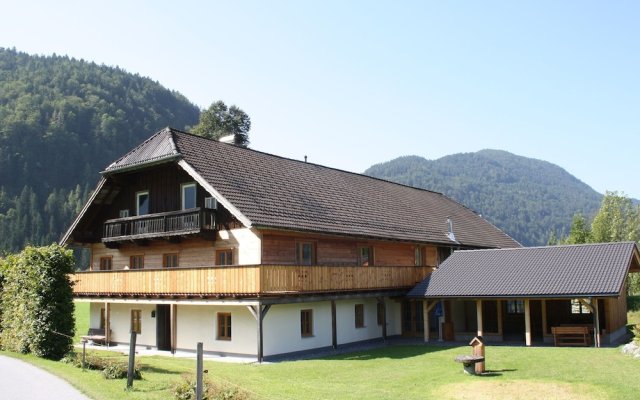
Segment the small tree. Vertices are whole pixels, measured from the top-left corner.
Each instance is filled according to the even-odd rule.
[[[217,140],[226,135],[234,135],[234,144],[243,147],[247,147],[249,143],[249,131],[251,127],[251,121],[248,115],[242,110],[234,105],[229,107],[222,101],[215,101],[208,109],[201,112],[199,123],[191,129],[191,132],[197,135]]]
[[[45,247],[26,247],[20,254],[8,256],[3,265],[4,285],[1,300],[0,329],[0,337],[3,347],[9,350],[25,353],[31,352],[37,356],[54,359],[59,359],[71,349],[73,336],[75,332],[74,309],[72,286],[68,276],[74,269],[74,260],[71,251],[56,244]]]

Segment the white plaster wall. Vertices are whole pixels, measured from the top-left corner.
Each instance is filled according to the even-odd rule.
[[[401,302],[393,300],[389,298],[385,298],[386,308],[387,313],[386,317],[387,321],[387,335],[389,336],[402,334],[402,325]]]
[[[273,305],[268,312],[263,321],[263,343],[265,356],[306,350],[331,346],[332,340],[331,301],[320,302]],[[301,310],[311,309],[313,321],[313,335],[306,337],[301,336]]]
[[[219,231],[215,246],[216,249],[226,249],[230,248],[233,250],[234,264],[241,265],[256,265],[261,263],[261,236],[257,230],[248,228],[240,228],[227,231]]]
[[[377,302],[375,298],[336,301],[336,315],[337,335],[338,345],[342,344],[382,337],[382,326],[377,324]],[[355,328],[355,304],[364,304],[364,327],[360,328]]]
[[[210,352],[236,354],[257,355],[257,327],[255,319],[246,306],[221,306],[189,305],[178,305],[176,318],[177,324],[176,340],[178,349],[185,349],[194,350],[198,342],[203,342],[203,349]],[[232,340],[217,340],[217,315],[218,311],[231,313]]]
[[[116,303],[110,303],[110,318],[111,342],[129,343],[130,339],[131,317],[131,310],[136,309],[141,310],[141,333],[137,335],[136,342],[137,346],[156,346],[156,319],[151,317],[152,311],[155,311],[155,305],[151,304],[138,304]],[[98,322],[100,317],[100,307],[97,307],[97,314]],[[93,319],[93,306],[92,309],[92,321]]]

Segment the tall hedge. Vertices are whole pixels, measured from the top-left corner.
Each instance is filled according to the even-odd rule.
[[[74,260],[71,251],[54,244],[46,247],[26,247],[21,253],[9,256],[3,261],[2,274],[4,279],[0,307],[0,341],[4,349],[23,353],[32,353],[40,357],[59,359],[71,349],[75,328],[72,286],[68,276],[74,269]]]

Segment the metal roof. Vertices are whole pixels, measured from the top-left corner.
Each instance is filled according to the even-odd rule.
[[[172,129],[166,128],[155,134],[119,159],[114,162],[107,167],[104,173],[108,173],[136,168],[140,166],[144,166],[179,157],[179,154],[175,146],[172,135]]]
[[[618,296],[623,288],[626,277],[630,267],[637,269],[640,265],[640,259],[635,242],[608,243],[504,249],[456,251],[440,265],[438,269],[409,292],[408,296],[416,298],[457,298],[560,297],[605,297]]]

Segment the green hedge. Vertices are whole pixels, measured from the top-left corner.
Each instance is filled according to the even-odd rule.
[[[32,353],[40,357],[59,359],[72,348],[72,338],[75,332],[74,309],[72,285],[67,274],[74,272],[74,260],[71,251],[56,244],[44,247],[26,247],[21,253],[7,256],[0,266],[4,280],[3,284],[0,307],[0,341],[4,349],[24,353]]]

